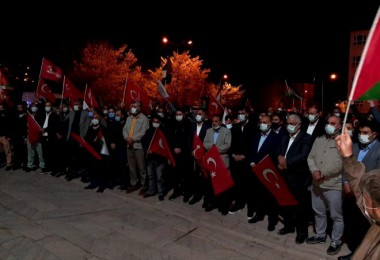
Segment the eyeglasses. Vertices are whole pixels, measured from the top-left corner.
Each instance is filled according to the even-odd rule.
[[[366,199],[362,198],[363,203],[363,207],[367,209],[373,209],[371,210],[375,209],[378,209],[380,207],[367,207],[365,201],[365,200]]]

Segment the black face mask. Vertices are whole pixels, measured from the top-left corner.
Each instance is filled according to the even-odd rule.
[[[271,128],[273,129],[277,129],[280,125],[279,123],[274,123],[272,122]]]

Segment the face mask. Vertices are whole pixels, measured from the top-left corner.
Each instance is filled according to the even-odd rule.
[[[272,122],[271,128],[273,129],[277,129],[279,127],[279,123],[274,123]]]
[[[269,126],[270,125],[261,123],[259,126],[259,127],[262,132],[267,132],[265,131],[269,130]]]
[[[310,122],[312,122],[316,121],[317,117],[318,119],[317,115],[308,115],[308,118]]]
[[[111,112],[107,115],[111,118],[114,118],[115,117],[115,113],[113,112]]]
[[[108,110],[104,110],[103,113],[104,115],[108,115],[109,111],[108,113]]]
[[[332,135],[335,134],[336,130],[337,129],[333,126],[329,124],[328,123],[325,127],[325,130],[328,135]]]
[[[244,114],[240,114],[238,115],[238,119],[240,122],[244,122],[246,120],[247,116]]]
[[[369,220],[373,223],[377,222],[378,220],[375,219],[370,216],[367,209],[370,207],[366,207],[365,200],[364,202],[364,198],[362,198],[363,202],[364,213]],[[371,209],[375,209],[377,208],[373,208]]]
[[[88,112],[88,115],[91,119],[93,116],[93,112]]]
[[[73,107],[75,111],[79,111],[79,105],[74,105],[74,107]]]
[[[133,107],[130,109],[130,111],[133,115],[137,113],[137,109]]]
[[[51,107],[45,107],[45,111],[49,113],[51,111]]]
[[[213,130],[217,131],[218,130],[219,130],[221,126],[219,125],[217,126],[213,126]]]
[[[62,111],[65,112],[67,112],[68,111],[68,107],[63,107]]]
[[[333,114],[337,117],[340,117],[340,113],[335,113]]]
[[[290,134],[294,134],[297,130],[297,125],[287,125],[287,130]]]
[[[226,128],[229,129],[233,128],[232,127],[232,124],[226,124]]]
[[[158,113],[156,114],[162,118],[164,117],[164,114],[162,113]]]
[[[160,123],[152,123],[152,125],[154,128],[158,128],[160,125]]]
[[[99,125],[99,120],[97,119],[92,119],[91,121],[92,125],[97,126],[95,125]]]
[[[370,137],[370,135],[365,135],[359,134],[358,138],[360,143],[365,144],[367,144],[371,142]]]
[[[115,116],[115,121],[119,122],[120,120],[121,122],[121,117],[119,116]]]
[[[183,115],[178,115],[175,117],[177,121],[182,121],[183,119]]]
[[[34,113],[38,111],[38,108],[34,106],[32,108],[31,106],[31,111]]]
[[[278,111],[282,111],[282,108],[278,108]]]
[[[197,122],[201,122],[203,120],[203,116],[201,115],[196,115],[196,118],[195,118]]]
[[[350,135],[351,138],[353,135],[353,131],[352,130],[348,130],[348,134]]]

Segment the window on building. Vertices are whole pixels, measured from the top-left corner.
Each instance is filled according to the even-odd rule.
[[[367,35],[363,34],[356,34],[358,35],[354,35],[353,44],[354,45],[365,45],[367,37]]]
[[[352,59],[352,67],[357,67],[359,64],[361,56],[354,56]]]

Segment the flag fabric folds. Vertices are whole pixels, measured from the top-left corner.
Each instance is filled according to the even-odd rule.
[[[223,106],[219,103],[213,95],[209,95],[208,111],[209,115],[218,114],[222,114],[224,110]]]
[[[98,160],[102,160],[102,158],[101,156],[88,142],[78,135],[72,132],[70,135],[75,141],[76,141],[90,153],[94,158]]]
[[[28,112],[27,113],[27,121],[28,139],[29,143],[33,145],[34,144],[38,143],[40,139],[41,129],[40,125],[37,122],[32,115]]]
[[[87,88],[86,91],[84,99],[85,104],[90,107],[99,108],[100,108],[100,107],[93,94],[92,90],[89,88]]]
[[[51,102],[54,103],[56,102],[56,98],[54,94],[52,92],[47,84],[44,79],[40,79],[38,82],[37,89],[36,93],[38,97],[42,97]]]
[[[62,69],[52,63],[52,62],[45,58],[43,58],[42,63],[40,75],[40,79],[41,78],[54,81],[61,81],[63,76],[63,72]]]
[[[164,134],[158,127],[155,131],[154,135],[149,146],[148,151],[159,155],[168,159],[171,163],[173,167],[177,166],[175,160],[168,143]]]
[[[234,182],[231,176],[229,171],[226,166],[218,151],[217,147],[214,144],[206,153],[204,157],[203,162],[201,167],[207,170],[210,176],[213,189],[215,196],[216,196],[234,186]]]
[[[287,88],[287,95],[291,97],[296,98],[300,100],[302,100],[303,97],[299,94],[293,89],[289,86],[286,80],[285,79],[285,83]]]
[[[271,193],[278,202],[280,206],[288,206],[297,205],[297,202],[291,193],[283,178],[278,172],[269,155],[267,155],[257,164],[253,166],[252,170],[258,178]]]
[[[132,80],[128,79],[128,80],[126,84],[126,91],[123,102],[122,102],[125,106],[127,109],[136,100],[141,102],[142,106],[142,111],[146,114],[150,114],[152,107],[153,102],[145,92],[135,84]]]
[[[380,31],[380,6],[379,8],[371,28],[364,48],[361,57],[359,64],[354,77],[353,83],[350,94],[349,100],[379,100],[380,98]]]
[[[163,98],[168,99],[169,97],[169,96],[165,88],[162,83],[158,80],[158,90],[160,94],[161,94]]]
[[[74,85],[69,78],[65,77],[64,78],[63,84],[62,99],[67,98],[70,100],[70,104],[72,107],[75,100],[76,99],[82,99],[83,95]]]
[[[195,132],[194,134],[192,146],[193,151],[193,155],[198,165],[201,165],[205,154],[205,148],[202,141],[201,140]]]
[[[172,63],[170,57],[168,57],[166,62],[162,70],[162,81],[161,79],[162,84],[170,84],[172,79]]]

